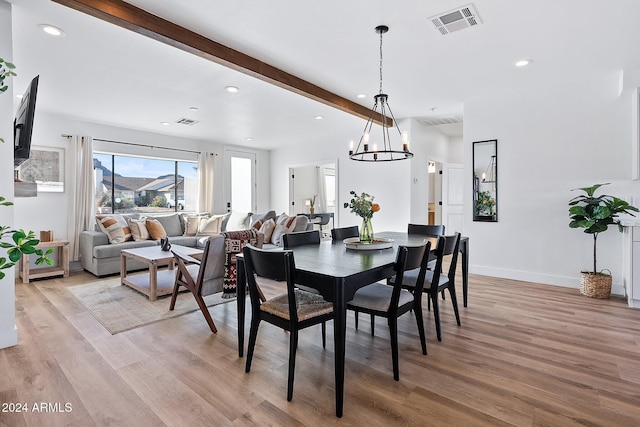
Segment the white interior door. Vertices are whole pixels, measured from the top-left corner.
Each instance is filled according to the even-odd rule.
[[[256,185],[255,173],[256,157],[255,153],[225,150],[225,195],[227,202],[227,212],[233,211],[246,213],[251,212],[255,213],[257,209],[255,189]]]
[[[445,234],[450,235],[457,231],[463,233],[464,195],[464,169],[462,164],[456,163],[443,163],[442,180],[442,222],[445,226]]]

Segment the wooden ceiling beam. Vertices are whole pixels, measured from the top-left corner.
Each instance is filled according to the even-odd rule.
[[[322,88],[282,70],[205,37],[201,35],[120,0],[52,0],[55,2],[143,35],[261,80],[362,118],[369,119],[372,115],[376,124],[383,124],[381,114]],[[385,126],[392,126],[394,121],[388,117]]]

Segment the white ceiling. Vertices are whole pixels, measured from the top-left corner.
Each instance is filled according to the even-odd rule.
[[[378,88],[378,36],[373,30],[380,23],[391,27],[384,37],[384,88],[396,118],[462,117],[465,101],[491,96],[502,91],[517,92],[560,90],[563,85],[607,77],[622,70],[640,68],[637,43],[640,38],[640,2],[633,0],[478,0],[473,2],[483,24],[442,37],[427,18],[467,4],[463,1],[383,0],[266,1],[244,0],[134,0],[130,3],[370,108]],[[37,108],[93,122],[215,142],[271,149],[298,143],[308,134],[347,139],[358,136],[364,121],[337,110],[47,0],[13,0],[14,58],[19,76],[14,79],[15,93],[22,93],[33,76],[40,74]],[[51,38],[36,27],[43,23],[59,26],[67,33],[63,38]],[[202,121],[194,126],[177,125],[161,126],[160,121],[173,122],[184,117]],[[526,69],[517,69],[511,64],[522,57],[535,60]],[[223,89],[230,84],[241,88],[238,94],[229,94]],[[361,92],[368,96],[362,101],[355,97]],[[200,108],[196,113],[188,109],[193,106]]]

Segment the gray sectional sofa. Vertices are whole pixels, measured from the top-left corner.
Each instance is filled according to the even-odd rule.
[[[96,229],[81,232],[79,244],[80,248],[81,266],[86,270],[97,276],[102,276],[120,273],[120,252],[125,249],[154,246],[160,245],[158,240],[127,241],[122,243],[110,243],[107,235],[96,227]],[[137,214],[123,215],[126,220],[143,216],[156,218],[163,225],[171,244],[193,247],[204,248],[208,235],[185,236],[185,222],[181,213],[174,213],[166,215]],[[259,219],[265,220],[276,216],[275,211],[270,211],[264,214],[244,214],[236,213],[226,214],[221,226],[221,231],[228,231],[246,229]],[[127,262],[127,271],[146,269],[148,265],[130,258]],[[300,221],[300,226],[294,231],[301,231],[313,228],[313,224],[305,221]],[[279,246],[265,242],[264,248],[276,248]]]

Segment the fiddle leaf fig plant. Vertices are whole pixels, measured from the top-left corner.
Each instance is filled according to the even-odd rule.
[[[610,183],[598,184],[589,187],[573,189],[572,191],[581,190],[584,194],[577,196],[570,200],[569,205],[570,222],[569,225],[572,228],[583,228],[585,233],[593,235],[593,274],[597,274],[596,253],[597,238],[600,233],[608,230],[609,225],[617,225],[620,232],[622,232],[623,228],[618,217],[619,214],[624,213],[634,216],[632,212],[638,212],[639,209],[631,205],[626,201],[614,196],[606,195],[595,196],[595,192],[601,187]]]
[[[8,259],[4,257],[0,256],[0,281],[4,278],[5,274],[2,270],[13,267],[19,261],[23,254],[29,255],[34,254],[38,256],[35,262],[36,266],[44,264],[51,266],[54,262],[46,256],[52,253],[54,249],[50,248],[44,251],[35,247],[39,242],[33,231],[25,232],[23,229],[15,230],[8,226],[0,226],[0,248],[7,249],[7,253]],[[14,203],[5,200],[5,198],[0,196],[0,206],[10,206]],[[6,241],[5,238],[11,234],[11,241]]]

